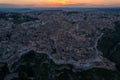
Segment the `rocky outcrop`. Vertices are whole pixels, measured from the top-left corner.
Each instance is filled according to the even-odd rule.
[[[120,69],[120,61],[119,63],[120,59],[120,21],[116,21],[118,22],[115,22],[115,31],[111,32],[110,31],[106,32],[103,36],[98,42],[98,49],[102,51],[105,57],[106,57],[110,60],[116,63],[117,68]]]
[[[7,75],[5,78],[5,80],[11,79],[12,80],[16,79],[19,80],[82,80],[80,79],[85,80],[98,80],[102,79],[106,80],[110,79],[108,80],[118,80],[120,79],[119,75],[120,76],[119,72],[115,71],[111,71],[103,69],[92,69],[85,71],[83,71],[79,69],[76,69],[72,66],[74,65],[68,64],[56,64],[48,55],[41,53],[37,53],[34,51],[29,51],[29,52],[21,56],[21,58],[11,66],[11,74]]]

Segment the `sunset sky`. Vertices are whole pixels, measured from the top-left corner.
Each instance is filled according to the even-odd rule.
[[[75,6],[79,6],[77,7],[82,6],[119,6],[120,4],[120,0],[0,0],[0,4],[8,4],[15,5],[26,6],[41,7],[57,7],[68,6],[72,7]]]

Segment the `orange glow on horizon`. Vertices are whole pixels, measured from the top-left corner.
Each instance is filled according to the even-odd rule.
[[[88,6],[100,6],[104,5],[102,6],[109,5],[116,5],[114,6],[119,5],[120,5],[120,0],[0,0],[0,4],[13,4],[17,5],[24,6],[28,5],[36,7],[58,7],[65,6],[78,5],[76,6],[80,5],[81,7],[81,5]]]
[[[51,7],[58,7],[69,4],[68,0],[56,0],[58,1],[54,0],[49,0],[48,2],[44,3],[40,4],[42,3],[35,4],[34,6],[39,7],[46,7],[44,6]]]

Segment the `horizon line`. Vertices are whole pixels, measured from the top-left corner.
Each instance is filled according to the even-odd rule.
[[[28,8],[26,7],[31,8],[56,8],[69,7],[67,8],[71,7],[75,8],[74,7],[76,8],[79,7],[120,7],[120,5],[116,4],[117,5],[105,4],[104,5],[98,4],[100,5],[92,4],[88,4],[84,3],[78,4],[70,4],[66,5],[54,6],[48,6],[50,5],[46,6],[41,6],[37,5],[37,6],[30,4],[32,5],[21,5],[17,4],[19,5],[15,4],[10,4],[0,3],[0,8],[5,8],[3,7],[8,8],[6,7],[11,8],[13,7],[14,9],[14,7],[19,8],[26,8],[24,7]]]

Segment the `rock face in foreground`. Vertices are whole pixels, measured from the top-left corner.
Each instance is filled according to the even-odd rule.
[[[115,71],[111,71],[103,69],[91,69],[86,71],[82,71],[72,68],[74,67],[70,64],[59,64],[59,65],[54,63],[51,58],[48,58],[50,57],[45,54],[41,53],[37,53],[34,51],[29,51],[29,52],[21,56],[21,58],[11,66],[12,73],[9,73],[9,74],[5,76],[4,80],[118,80],[120,79],[120,75],[119,72]]]

